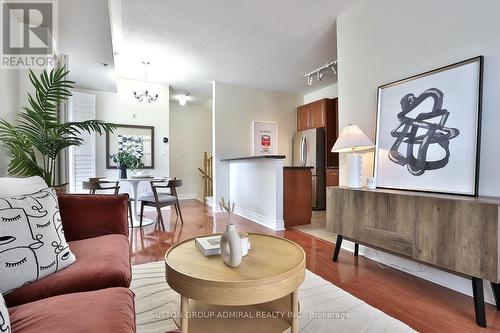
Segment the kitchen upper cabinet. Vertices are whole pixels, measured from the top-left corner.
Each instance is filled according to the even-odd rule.
[[[326,126],[326,111],[327,107],[326,100],[320,100],[320,101],[312,103],[309,109],[310,119],[310,127],[313,128],[322,128]]]
[[[310,125],[310,114],[308,105],[303,105],[305,106],[298,107],[297,110],[297,131],[300,131],[305,130],[311,128]]]
[[[327,114],[330,103],[331,105],[331,100],[327,99],[323,99],[318,101],[317,101],[301,106],[297,108],[297,131],[300,131],[315,128],[322,128],[326,127],[327,118]]]

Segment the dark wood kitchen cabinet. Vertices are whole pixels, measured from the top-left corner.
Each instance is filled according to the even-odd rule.
[[[284,191],[283,202],[283,211],[285,227],[287,228],[311,223],[312,211],[312,180],[311,167],[284,167],[283,174],[283,187]]]
[[[297,108],[297,131],[302,131],[310,128],[309,126],[310,122],[309,119],[310,115],[309,110],[306,106],[302,106]]]
[[[326,118],[325,137],[326,143],[325,148],[326,152],[325,157],[326,155],[326,167],[334,167],[338,168],[339,164],[339,153],[332,153],[331,150],[337,139],[339,135],[338,109],[338,98],[336,98],[329,100],[328,112],[326,114]],[[338,169],[337,171],[337,177],[338,175]]]
[[[326,168],[326,186],[339,186],[339,172],[338,168]]]
[[[313,128],[321,128],[326,127],[326,117],[328,105],[328,100],[321,100],[319,101],[311,104],[310,111],[309,110],[310,116],[310,126]]]
[[[298,107],[297,110],[297,131],[300,131],[315,128],[322,128],[326,127],[327,115],[328,112],[331,107],[331,99],[323,99]]]

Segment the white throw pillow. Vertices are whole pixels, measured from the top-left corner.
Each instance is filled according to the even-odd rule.
[[[0,277],[0,292],[5,294],[61,270],[75,262],[75,257],[71,252],[64,236],[59,210],[57,195],[53,189],[48,188],[31,194],[5,198],[0,198]]]
[[[39,176],[32,176],[34,177],[20,178],[0,177],[0,198],[10,197],[22,195],[26,193],[34,193],[44,189],[48,188],[48,186],[44,180]]]
[[[10,320],[7,307],[5,302],[1,293],[0,294],[0,332],[5,333],[11,333],[10,322]]]

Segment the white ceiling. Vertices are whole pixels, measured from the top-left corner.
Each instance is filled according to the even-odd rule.
[[[305,74],[336,58],[336,18],[358,0],[131,0],[59,0],[59,50],[70,57],[71,77],[83,88],[112,91],[116,91],[116,81],[115,76],[142,80],[144,76],[143,60],[150,60],[149,79],[153,82],[170,84],[175,94],[187,93],[196,101],[204,102],[210,95],[210,81],[218,81],[303,94],[336,82],[336,76],[331,73],[327,74],[321,82],[308,86],[304,78]],[[102,62],[109,63],[108,69],[103,67]],[[119,53],[113,57],[113,51]]]
[[[58,52],[69,55],[70,78],[77,83],[78,88],[111,91],[116,91],[116,80],[113,75],[114,64],[108,4],[106,0],[63,0],[58,2]],[[101,63],[108,63],[108,68],[104,67]]]
[[[304,78],[305,74],[336,58],[336,17],[353,4],[354,0],[248,0],[244,1],[224,0],[121,0],[121,8],[113,8],[119,1],[112,1],[112,11],[116,14],[112,21],[121,20],[121,31],[113,30],[113,40],[118,54],[115,59],[118,76],[140,80],[145,76],[140,61],[147,60],[151,61],[149,81],[169,84],[178,92],[185,92],[194,97],[210,95],[210,80],[218,81],[303,94],[336,82],[336,77],[332,74],[325,75],[322,82],[308,86]]]

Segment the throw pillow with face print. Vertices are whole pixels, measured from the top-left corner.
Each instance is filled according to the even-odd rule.
[[[11,333],[10,320],[8,310],[5,302],[1,293],[0,294],[0,332],[3,333]]]
[[[70,265],[76,260],[65,240],[59,211],[57,196],[54,190],[48,188],[35,193],[8,198],[0,198],[0,274],[2,278],[0,282],[0,292],[7,293],[54,273]]]

